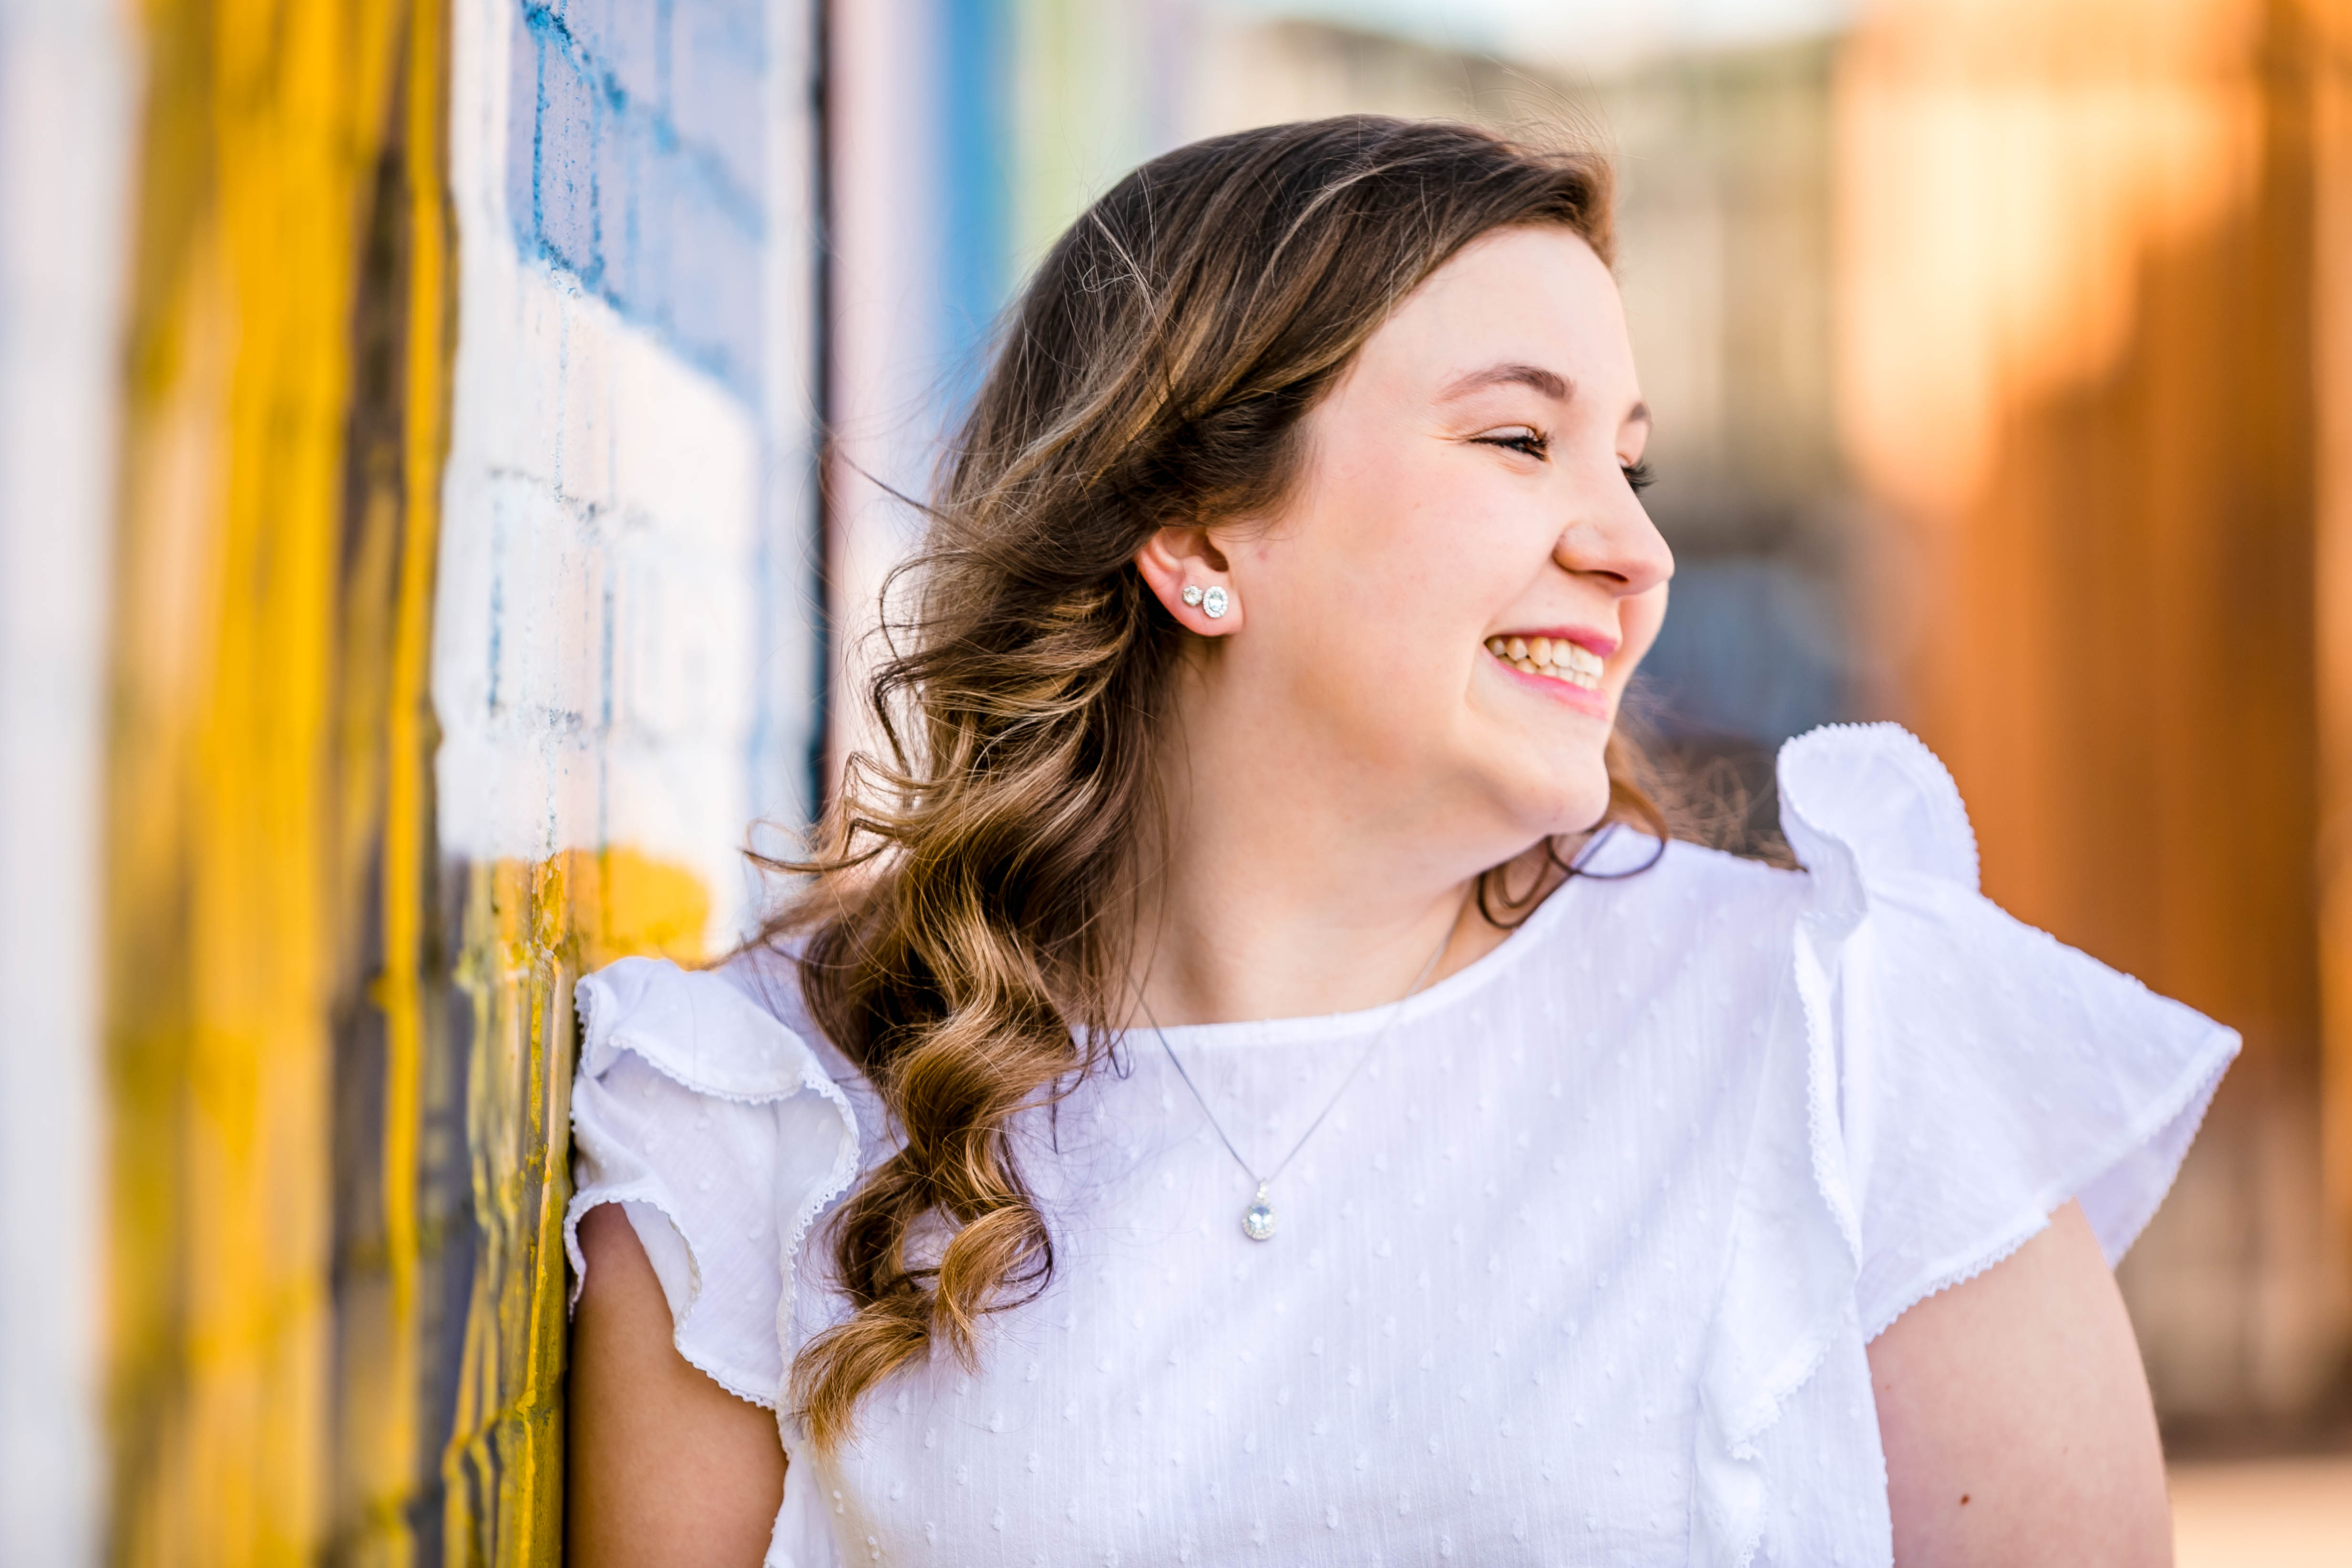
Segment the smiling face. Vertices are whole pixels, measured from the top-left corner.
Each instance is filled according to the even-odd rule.
[[[1304,767],[1340,769],[1368,790],[1358,815],[1400,826],[1439,820],[1498,859],[1549,834],[1581,831],[1599,821],[1610,800],[1603,751],[1627,681],[1662,623],[1673,559],[1635,495],[1648,429],[1614,279],[1585,241],[1563,227],[1528,225],[1486,235],[1433,275],[1376,330],[1328,396],[1305,418],[1301,470],[1276,517],[1208,531],[1197,552],[1139,564],[1186,626],[1219,640],[1202,670],[1219,700],[1251,712],[1267,747]],[[1184,584],[1227,587],[1234,607],[1213,621],[1181,601]]]

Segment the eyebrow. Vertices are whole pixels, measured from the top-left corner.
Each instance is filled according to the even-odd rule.
[[[1456,377],[1439,395],[1439,402],[1452,401],[1494,386],[1514,384],[1526,385],[1554,401],[1566,402],[1571,394],[1571,383],[1559,374],[1542,367],[1522,362],[1505,362]]]
[[[1459,376],[1439,394],[1439,402],[1454,401],[1496,385],[1526,384],[1553,401],[1566,402],[1574,392],[1573,384],[1552,371],[1525,362],[1505,362]],[[1636,402],[1625,413],[1623,423],[1649,426],[1654,422],[1647,402]]]

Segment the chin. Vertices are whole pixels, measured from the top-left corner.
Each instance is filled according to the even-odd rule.
[[[1605,766],[1596,758],[1588,764],[1579,764],[1564,778],[1559,773],[1525,775],[1512,782],[1517,787],[1508,790],[1512,818],[1522,824],[1530,843],[1549,836],[1577,835],[1595,827],[1610,807],[1611,790]]]
[[[1611,795],[1604,779],[1603,787],[1580,801],[1550,832],[1554,835],[1575,835],[1586,832],[1597,827],[1606,814],[1611,803]]]

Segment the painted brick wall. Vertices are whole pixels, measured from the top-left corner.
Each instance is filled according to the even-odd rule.
[[[509,208],[522,250],[574,274],[583,285],[749,399],[758,392],[765,171],[765,23],[759,0],[528,0],[517,8],[507,171]]]
[[[755,809],[793,822],[815,706],[809,574],[809,192],[808,0],[367,0],[290,7],[277,0],[0,0],[0,992],[16,998],[0,1066],[0,1563],[355,1561],[515,1565],[560,1561],[572,981],[625,952],[702,956],[735,939],[752,904],[740,848]]]
[[[774,676],[804,667],[814,641],[813,571],[789,570],[808,550],[807,389],[805,300],[779,284],[777,251],[810,238],[786,125],[804,100],[776,76],[801,68],[806,6],[768,0],[460,0],[452,180],[465,237],[457,384],[436,652],[445,850],[474,862],[623,846],[690,875],[702,890],[697,941],[722,946],[740,928],[752,895],[739,852],[752,816],[801,803],[764,782],[782,751],[803,752],[814,690],[770,691]]]
[[[463,1360],[470,1374],[447,1444],[467,1542],[449,1531],[451,1560],[551,1561],[559,1460],[572,985],[578,975],[629,952],[705,957],[734,942],[758,905],[741,851],[753,816],[798,805],[762,786],[814,722],[814,638],[808,573],[789,570],[809,549],[807,292],[794,288],[791,256],[809,242],[803,91],[806,0],[453,0],[450,185],[460,235],[457,352],[435,610],[432,700],[442,739],[434,768],[441,890],[458,915],[452,978],[464,998],[465,1116],[470,1138],[479,1242]]]

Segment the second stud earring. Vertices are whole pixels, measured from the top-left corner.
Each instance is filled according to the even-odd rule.
[[[1203,597],[1202,590],[1196,585],[1187,585],[1181,591],[1181,599],[1187,607],[1197,607],[1202,603]]]
[[[1201,608],[1210,619],[1220,619],[1226,613],[1229,604],[1229,594],[1223,586],[1212,586],[1203,592]]]

